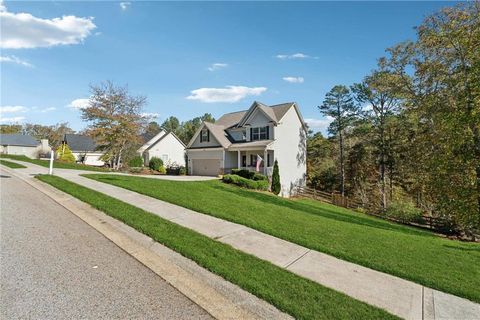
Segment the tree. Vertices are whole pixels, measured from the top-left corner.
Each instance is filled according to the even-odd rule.
[[[75,157],[67,144],[63,144],[59,146],[58,147],[56,151],[57,155],[57,159],[61,161],[66,162],[72,163],[76,161]]]
[[[28,123],[23,126],[22,130],[24,134],[28,134],[33,136],[38,139],[48,139],[50,146],[54,149],[61,145],[65,134],[68,134],[76,132],[70,128],[67,122],[62,123],[58,123],[50,126],[46,126],[38,124],[34,124]]]
[[[332,141],[322,136],[320,132],[307,136],[307,172],[308,182],[312,187],[331,192],[337,189],[338,191],[338,177],[336,167],[335,165],[337,161],[334,151],[334,146]]]
[[[338,138],[340,174],[341,180],[340,186],[342,198],[345,194],[345,148],[344,139],[345,131],[353,122],[359,114],[359,107],[355,104],[349,89],[346,86],[338,85],[332,88],[326,95],[326,97],[322,105],[318,107],[321,113],[325,116],[334,118],[328,129],[330,133]]]
[[[204,122],[210,122],[214,124],[215,120],[211,114],[207,113],[206,113],[202,116],[193,118],[192,120],[187,120],[189,121],[182,122],[181,127],[177,136],[186,144],[188,144],[196,132],[200,127],[203,121]]]
[[[416,200],[430,207],[435,214],[451,219],[465,230],[480,229],[480,50],[480,4],[476,1],[443,9],[427,18],[417,29],[418,41],[403,43],[388,49],[389,57],[384,60],[389,70],[397,75],[397,86],[401,86],[407,93],[406,114],[413,124],[409,134],[410,149],[408,159],[412,159],[409,167],[416,176],[410,179],[418,195]]]
[[[279,172],[278,162],[279,161],[275,160],[274,165],[272,176],[272,180],[271,189],[272,193],[276,194],[277,195],[280,193],[281,189],[280,179]]]
[[[94,138],[101,148],[107,155],[105,160],[110,161],[114,169],[120,168],[122,163],[124,154],[131,148],[140,143],[140,134],[145,124],[146,119],[141,115],[142,109],[146,102],[145,96],[133,96],[129,95],[127,87],[119,87],[108,81],[100,84],[91,86],[91,95],[88,106],[82,109],[82,119],[90,123],[86,132]]]
[[[149,122],[145,129],[145,134],[152,136],[154,136],[160,132],[162,128],[161,127],[156,121],[153,121]]]
[[[3,134],[16,134],[21,133],[22,127],[20,124],[13,124],[11,125],[4,124],[0,125],[0,133]]]
[[[368,106],[371,110],[368,114],[368,118],[371,122],[375,134],[373,138],[372,142],[376,149],[378,156],[380,189],[381,193],[381,205],[383,210],[387,208],[386,189],[386,170],[388,161],[387,157],[389,153],[386,130],[388,121],[391,116],[395,115],[399,108],[402,97],[397,88],[396,83],[398,76],[388,70],[385,66],[382,60],[379,63],[379,69],[374,71],[371,75],[365,77],[364,81],[353,85],[351,90],[355,93],[355,98],[360,104]]]
[[[161,127],[168,131],[168,132],[172,132],[176,135],[178,136],[180,129],[180,122],[177,117],[171,116],[165,120],[162,124]]]

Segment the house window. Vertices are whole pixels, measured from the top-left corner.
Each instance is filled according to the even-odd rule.
[[[200,142],[209,142],[209,133],[208,129],[202,129],[200,136]]]
[[[168,160],[168,154],[163,154],[161,158],[162,158],[162,160],[164,163],[165,165]]]
[[[246,140],[246,130],[243,130],[242,133],[242,140]]]
[[[252,141],[259,140],[265,140],[269,138],[269,127],[267,126],[265,127],[261,127],[251,128],[251,139]]]

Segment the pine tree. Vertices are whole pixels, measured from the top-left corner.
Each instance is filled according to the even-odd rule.
[[[271,189],[272,193],[276,194],[277,196],[280,192],[281,188],[279,172],[278,162],[279,161],[275,160],[274,165],[272,177],[272,182]]]
[[[328,129],[331,134],[338,138],[339,150],[339,158],[341,183],[340,184],[342,198],[345,194],[345,131],[355,120],[360,112],[359,106],[355,103],[350,91],[346,86],[340,85],[336,85],[328,92],[322,105],[317,107],[324,116],[331,117],[333,120]]]
[[[57,152],[56,150],[58,160],[71,163],[75,162],[76,159],[71,150],[67,144],[63,144],[57,148]]]

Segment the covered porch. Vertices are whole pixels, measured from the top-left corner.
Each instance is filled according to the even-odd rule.
[[[260,149],[256,149],[244,150],[239,149],[230,151],[225,151],[225,167],[224,169],[225,173],[231,173],[231,169],[243,169],[260,173],[270,177],[272,174],[273,170],[274,154],[274,150],[270,150],[267,148]],[[259,170],[257,172],[257,160],[259,156],[262,159],[259,166]]]

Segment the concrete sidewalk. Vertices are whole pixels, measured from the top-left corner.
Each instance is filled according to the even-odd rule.
[[[480,319],[480,305],[459,297],[437,291],[409,281],[348,262],[333,257],[260,232],[250,228],[193,211],[124,189],[85,178],[78,175],[86,172],[61,169],[56,169],[55,174],[68,180],[103,193],[153,213],[165,219],[196,231],[218,241],[229,244],[233,247],[268,261],[278,266],[330,288],[337,290],[366,303],[385,309],[391,313],[406,319]],[[30,177],[39,173],[46,173],[46,168],[30,164],[23,163],[28,169],[16,169],[20,173]]]

